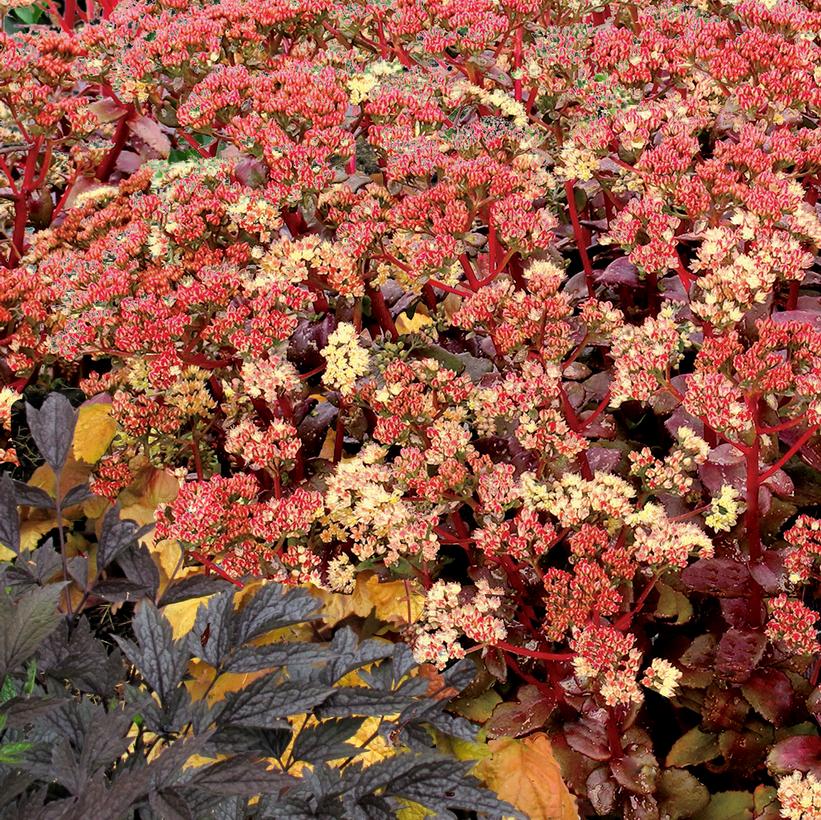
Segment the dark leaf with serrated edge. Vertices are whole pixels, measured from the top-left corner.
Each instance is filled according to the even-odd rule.
[[[174,641],[171,624],[159,612],[151,601],[143,599],[133,620],[133,627],[138,645],[116,635],[114,637],[127,657],[139,670],[146,683],[159,695],[161,702],[165,703],[181,681],[189,656],[185,649],[185,641]]]
[[[232,796],[219,798],[214,795],[199,789],[180,786],[176,791],[185,795],[188,805],[198,820],[246,820],[250,817],[260,815],[249,810],[249,798]]]
[[[346,742],[352,738],[363,724],[365,717],[345,717],[340,719],[323,721],[316,725],[304,727],[299,733],[294,743],[292,753],[293,759],[311,763],[342,758],[351,756],[357,749]]]
[[[314,683],[300,684],[280,681],[278,673],[258,679],[241,691],[229,694],[226,699],[226,705],[218,719],[220,724],[253,727],[276,727],[280,718],[311,711],[324,702],[335,691],[332,687]]]
[[[748,594],[751,583],[751,577],[748,567],[740,562],[729,559],[713,558],[697,560],[682,571],[681,579],[686,586],[695,591],[715,595],[721,597],[743,597]]]
[[[103,519],[102,529],[97,550],[97,565],[101,569],[106,567],[130,546],[136,544],[138,525],[134,521],[120,518],[120,505],[116,505],[107,511]]]
[[[74,688],[106,697],[112,696],[118,684],[122,682],[124,675],[124,667],[121,653],[116,649],[109,654],[104,644],[93,635],[87,618],[83,615],[70,632],[65,622],[42,644],[38,654],[38,666],[48,675],[59,680],[68,680]]]
[[[763,633],[754,631],[731,628],[724,633],[718,645],[716,656],[715,667],[719,674],[736,683],[742,683],[747,680],[760,661],[766,648],[767,640]]]
[[[67,566],[68,574],[81,590],[85,591],[88,583],[88,557],[84,555],[75,555],[67,560]]]
[[[172,788],[167,790],[149,792],[149,805],[157,817],[163,820],[195,820],[195,816],[184,797]]]
[[[19,554],[20,540],[20,530],[16,496],[13,483],[7,474],[0,477],[0,545],[6,547]]]
[[[777,727],[786,723],[796,704],[796,696],[789,678],[782,671],[775,669],[757,669],[742,687],[742,692],[747,701],[762,715]]]
[[[255,761],[251,757],[239,755],[196,770],[196,774],[188,781],[187,785],[194,785],[212,793],[222,795],[251,796],[263,793],[278,793],[281,789],[294,783],[295,779],[291,776],[280,771],[270,770],[261,762]]]
[[[239,648],[228,658],[223,667],[226,672],[247,673],[287,666],[291,677],[303,670],[308,670],[317,664],[328,660],[330,656],[327,647],[320,644],[282,642],[257,646],[252,645]]]
[[[436,755],[426,755],[402,754],[378,761],[363,769],[351,768],[344,770],[343,779],[351,783],[344,796],[344,805],[353,807],[365,796],[377,792],[384,797],[395,797],[419,803],[427,808],[439,811],[456,808],[485,813],[492,817],[512,816],[520,818],[524,816],[481,785],[467,773],[473,763],[453,760]]]
[[[137,602],[151,593],[150,589],[144,585],[135,583],[128,579],[114,578],[98,582],[93,589],[93,595],[104,600],[115,603],[130,602]]]
[[[372,640],[360,641],[351,628],[347,627],[338,631],[334,636],[330,647],[334,659],[323,672],[322,679],[329,683],[334,683],[349,673],[355,670],[374,662],[391,656],[394,646],[386,641]]]
[[[12,587],[23,588],[35,585],[42,585],[53,579],[62,569],[61,558],[49,542],[31,552],[25,550],[6,572],[6,582]]]
[[[292,726],[285,718],[278,722],[277,728],[257,728],[233,726],[228,726],[221,728],[215,737],[214,744],[219,752],[225,754],[251,754],[258,757],[271,758],[281,760],[289,746],[294,734]]]
[[[41,488],[32,486],[20,481],[13,481],[17,503],[22,506],[27,506],[42,509],[55,510],[55,502],[53,498]]]
[[[147,548],[143,545],[131,545],[122,552],[117,559],[118,564],[127,578],[135,584],[145,587],[149,592],[149,597],[154,597],[159,586],[160,580],[159,571]]]
[[[161,789],[169,787],[177,782],[186,763],[194,754],[201,754],[210,740],[213,733],[210,729],[195,736],[191,736],[176,741],[166,746],[159,755],[151,760],[148,768],[151,775],[151,784],[153,789]]]
[[[226,580],[214,575],[210,576],[198,574],[175,581],[167,587],[159,602],[160,607],[192,599],[213,595],[230,588],[232,585]]]
[[[20,771],[11,771],[3,774],[0,778],[0,810],[8,805],[19,796],[24,793],[33,780],[30,776]]]
[[[325,700],[318,709],[318,713],[322,716],[344,716],[353,714],[360,715],[380,716],[396,712],[400,712],[413,702],[410,696],[401,692],[393,692],[377,691],[360,686],[338,687],[332,690],[332,695]],[[426,685],[421,688],[422,693],[426,690]]]
[[[240,610],[237,621],[237,639],[239,643],[245,643],[269,631],[309,620],[318,611],[319,602],[305,590],[284,587],[278,584],[270,583],[262,587]]]
[[[36,722],[44,715],[67,702],[66,698],[48,697],[14,697],[0,705],[0,713],[6,717],[6,726],[10,728],[23,728],[28,725]]]
[[[59,393],[52,393],[46,399],[39,410],[26,403],[26,416],[29,428],[39,452],[56,473],[64,466],[70,451],[78,415],[67,398]]]
[[[61,505],[64,509],[81,503],[92,497],[92,492],[87,484],[80,484],[71,488],[65,495],[62,500]]]
[[[44,639],[55,630],[61,618],[56,605],[64,584],[53,584],[46,587],[29,589],[14,601],[5,591],[0,590],[0,679],[32,656]]]
[[[234,618],[234,592],[229,589],[216,595],[198,606],[194,624],[188,636],[188,642],[191,653],[216,668],[221,668],[224,660],[232,650],[236,644],[232,626]]]

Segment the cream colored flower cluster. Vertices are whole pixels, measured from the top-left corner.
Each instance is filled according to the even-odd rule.
[[[777,793],[781,808],[780,812],[781,816],[790,820],[818,820],[821,816],[821,780],[817,779],[812,773],[805,774],[796,770],[780,780]]]
[[[341,322],[329,337],[327,346],[322,349],[321,354],[326,359],[326,368],[323,375],[323,381],[325,385],[340,392],[343,396],[347,397],[353,394],[357,380],[368,373],[370,368],[370,358],[368,350],[361,345],[356,329],[352,323]]]

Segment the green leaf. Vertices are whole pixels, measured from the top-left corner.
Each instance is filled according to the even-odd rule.
[[[719,756],[720,752],[717,735],[713,733],[706,733],[695,727],[686,733],[674,743],[667,756],[665,763],[666,767],[680,767],[700,764],[711,760]]]
[[[710,794],[706,787],[689,772],[683,769],[672,768],[662,772],[658,782],[659,807],[662,815],[670,820],[686,820],[707,806],[710,800]]]
[[[752,820],[754,800],[752,793],[739,791],[729,791],[714,794],[707,807],[694,816],[692,820]]]
[[[689,621],[693,614],[693,607],[686,595],[663,583],[657,583],[657,589],[660,596],[654,613],[657,617],[672,621],[676,625],[680,625]]]
[[[0,745],[0,764],[12,766],[20,764],[23,760],[25,753],[33,747],[33,743],[20,741],[7,743]]]
[[[29,25],[37,23],[44,14],[44,10],[36,5],[21,7],[14,9],[14,15],[22,22]]]

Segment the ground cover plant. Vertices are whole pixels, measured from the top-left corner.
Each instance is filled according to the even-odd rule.
[[[256,754],[245,792],[229,794],[234,813],[274,810],[253,796],[273,790],[311,816],[354,769],[311,760],[301,783],[274,779],[275,759],[219,724],[240,696],[222,690],[216,715],[194,717],[186,697],[205,702],[225,652],[272,676],[262,687],[283,684],[278,643],[246,646],[227,614],[288,586],[322,613],[294,652],[332,652],[337,640],[399,646],[396,655],[365,672],[384,689],[409,674],[419,701],[382,712],[387,755],[412,772],[414,755],[450,754],[453,780],[468,770],[528,817],[821,818],[821,647],[817,634],[821,548],[821,208],[821,4],[816,0],[713,0],[592,3],[585,0],[264,0],[5,3],[0,49],[0,219],[5,233],[0,280],[1,457],[11,478],[3,486],[8,617],[38,594],[63,621],[8,667],[9,750],[3,760],[28,807],[78,796],[64,780],[50,786],[36,749],[46,730],[18,702],[76,694],[76,710],[111,694],[82,686],[59,663],[67,645],[102,641],[117,693],[119,713],[156,734],[138,705],[153,691],[180,765],[135,796],[124,812],[193,812],[216,782],[204,769]],[[361,804],[328,807],[329,816],[391,816],[431,790],[391,791],[364,776]],[[330,699],[303,706],[316,721],[374,716],[332,712],[327,654],[292,673],[316,678]],[[148,670],[141,636],[150,629],[186,642]],[[430,811],[504,811],[472,780],[470,796]],[[202,773],[178,775],[202,727],[207,761]],[[386,727],[404,709],[420,710],[427,728],[391,734]],[[93,788],[115,789],[117,766],[109,755]],[[127,753],[155,766],[143,739]],[[375,765],[365,733],[361,770]],[[156,669],[176,680],[163,694]],[[473,740],[464,718],[483,726]]]

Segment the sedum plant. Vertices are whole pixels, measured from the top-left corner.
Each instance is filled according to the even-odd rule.
[[[479,674],[459,708],[483,722],[486,736],[554,750],[582,815],[636,818],[801,817],[821,812],[818,703],[821,654],[817,631],[821,401],[819,282],[821,135],[821,8],[816,0],[713,0],[594,3],[583,0],[402,0],[398,2],[125,0],[121,3],[3,8],[6,32],[0,40],[4,261],[0,282],[0,421],[8,434],[0,455],[18,482],[4,496],[28,548],[52,549],[69,618],[94,601],[242,588],[253,578],[309,588],[346,623],[409,644],[416,660],[444,670],[468,656]],[[107,516],[140,541],[100,564],[97,522]],[[59,422],[60,436],[37,458],[29,443]],[[54,388],[76,398],[77,414],[43,395]]]

